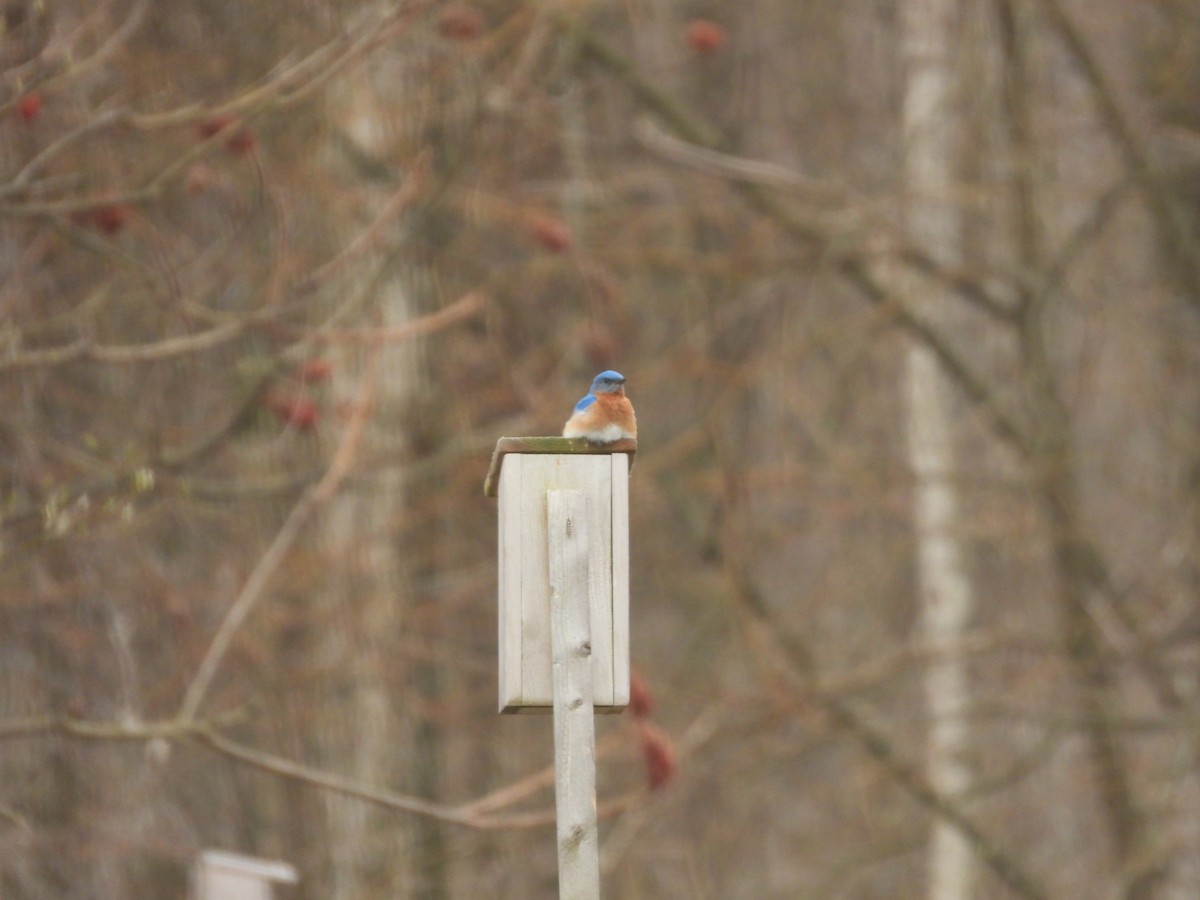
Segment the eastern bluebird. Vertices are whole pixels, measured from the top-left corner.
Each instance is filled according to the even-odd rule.
[[[610,443],[623,438],[636,439],[637,426],[634,410],[624,391],[625,377],[616,371],[606,370],[596,376],[587,395],[580,399],[563,429],[563,436],[569,438],[583,438],[593,443]]]

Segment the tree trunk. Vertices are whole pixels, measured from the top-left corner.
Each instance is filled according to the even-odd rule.
[[[954,477],[955,459],[951,412],[943,373],[931,349],[913,344],[906,358],[906,393],[909,460],[914,479],[913,516],[918,549],[917,562],[923,638],[934,654],[923,683],[931,723],[927,739],[926,762],[929,782],[941,796],[959,796],[969,784],[969,774],[962,757],[967,735],[962,715],[967,704],[968,684],[965,663],[953,652],[971,616],[973,591],[966,574],[958,535],[959,503]],[[951,117],[955,79],[952,53],[955,0],[910,0],[902,6],[902,35],[907,74],[903,112],[905,216],[911,238],[933,257],[952,265],[960,255],[960,224],[952,193],[958,150]],[[970,846],[958,830],[943,822],[935,822],[929,853],[929,897],[939,900],[959,900],[971,895],[972,871]],[[917,310],[935,321],[940,298],[926,286]],[[908,302],[916,301],[917,290],[911,290]]]
[[[419,723],[398,714],[391,695],[404,680],[394,648],[409,619],[402,592],[408,574],[396,533],[408,501],[400,469],[394,464],[361,473],[362,488],[342,491],[328,505],[322,537],[327,558],[335,562],[324,579],[316,638],[318,661],[331,672],[323,688],[319,743],[326,766],[366,784],[405,783],[405,776],[419,780],[423,757]],[[425,865],[438,854],[428,852],[424,821],[402,822],[355,798],[328,797],[324,805],[332,869],[329,896],[343,900],[382,897],[431,897]],[[417,386],[412,344],[395,343],[375,348],[348,346],[333,359],[331,389],[333,409],[348,410],[361,403],[371,404],[370,419],[357,452],[360,460],[400,459],[409,443],[402,421]],[[349,140],[371,158],[387,158],[395,109],[382,100],[369,69],[350,95],[347,118],[341,123]],[[403,276],[394,266],[387,272],[364,271],[363,282],[376,277],[370,324],[385,328],[399,326],[417,313]],[[347,224],[353,236],[380,214],[398,187],[389,180],[378,185],[350,182],[360,201]],[[421,795],[436,794],[435,786],[421,783]]]

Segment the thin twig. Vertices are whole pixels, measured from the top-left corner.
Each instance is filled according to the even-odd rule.
[[[464,806],[463,809],[474,815],[489,813],[510,806],[542,789],[552,787],[555,782],[555,766],[549,765],[511,784],[497,790]],[[627,742],[627,737],[620,731],[613,731],[596,744],[596,755],[597,761]]]
[[[35,175],[44,168],[59,154],[84,138],[94,133],[118,125],[124,113],[112,110],[93,117],[51,142],[28,161],[9,182],[0,187],[0,199],[18,193],[28,187]]]
[[[373,787],[312,767],[244,746],[212,730],[202,730],[196,736],[197,740],[224,755],[250,765],[261,770],[367,801],[391,809],[414,813],[465,826],[477,826],[478,820],[463,809]]]
[[[341,329],[315,332],[312,336],[313,343],[368,343],[372,342],[391,343],[409,340],[436,332],[477,314],[487,306],[490,297],[479,291],[471,291],[452,303],[436,312],[396,325],[387,327],[379,326],[354,329]]]
[[[633,134],[640,144],[663,158],[726,178],[800,192],[812,199],[830,202],[845,202],[847,192],[836,185],[806,176],[785,166],[766,161],[745,158],[688,142],[672,135],[645,117],[634,123]]]

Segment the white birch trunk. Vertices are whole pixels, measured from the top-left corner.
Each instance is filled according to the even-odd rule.
[[[935,652],[926,674],[924,686],[930,721],[926,760],[928,780],[939,795],[956,797],[969,786],[969,772],[961,758],[968,734],[962,714],[966,706],[969,687],[964,663],[954,650],[967,624],[973,602],[971,585],[964,572],[961,548],[955,532],[959,516],[953,473],[952,431],[944,391],[944,378],[933,355],[922,346],[909,350],[906,375],[909,453],[915,481],[914,517],[918,548],[917,568],[921,595],[921,625],[925,643]],[[971,895],[971,850],[962,835],[950,825],[935,821],[929,856],[929,897],[933,900],[964,900]]]
[[[967,733],[962,714],[966,707],[969,687],[964,663],[954,650],[969,620],[973,603],[972,588],[966,575],[958,532],[959,515],[952,422],[944,375],[935,356],[925,345],[913,344],[905,362],[909,457],[914,479],[914,519],[923,639],[935,651],[924,684],[930,722],[926,757],[927,777],[940,796],[959,797],[969,784],[969,772],[962,759]],[[907,0],[902,6],[902,37],[907,76],[903,108],[904,178],[907,191],[906,219],[910,237],[943,262],[956,262],[960,254],[959,219],[953,199],[953,177],[958,149],[953,124],[955,110],[953,49],[956,0]],[[934,821],[928,860],[928,896],[933,900],[965,900],[972,894],[972,850],[961,834],[946,822]],[[936,320],[941,300],[928,284],[906,292],[921,314]]]
[[[410,757],[413,738],[409,725],[396,716],[387,688],[394,675],[394,641],[403,626],[402,590],[405,572],[395,537],[396,522],[405,507],[401,472],[390,469],[370,474],[369,489],[345,490],[331,500],[324,515],[322,538],[327,558],[333,562],[321,585],[326,623],[318,644],[318,665],[330,672],[330,689],[320,738],[326,765],[368,785],[393,782],[399,760]],[[412,850],[408,826],[357,799],[329,795],[324,798],[332,870],[330,896],[334,900],[360,900],[385,889],[390,897],[411,896],[410,866],[395,864]],[[398,418],[416,388],[412,345],[400,343],[379,348],[379,380],[373,391],[373,410],[359,449],[361,458],[398,457],[407,444]],[[369,70],[344,100],[347,112],[339,123],[356,143],[370,153],[385,155],[393,110],[379,100]],[[367,376],[363,346],[334,349],[330,409],[344,411],[365,400],[360,391]],[[413,304],[399,277],[393,276],[379,283],[376,324],[384,328],[400,325],[414,316]],[[352,183],[363,202],[349,222],[342,243],[354,240],[382,210],[397,189],[395,183],[373,188]],[[341,422],[331,427],[329,433],[336,442]],[[351,281],[349,291],[361,287]]]

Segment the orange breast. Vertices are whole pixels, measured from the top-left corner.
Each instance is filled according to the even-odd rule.
[[[632,405],[626,396],[618,394],[598,394],[596,403],[593,408],[600,407],[597,411],[603,419],[618,425],[625,432],[636,438],[636,418]]]

